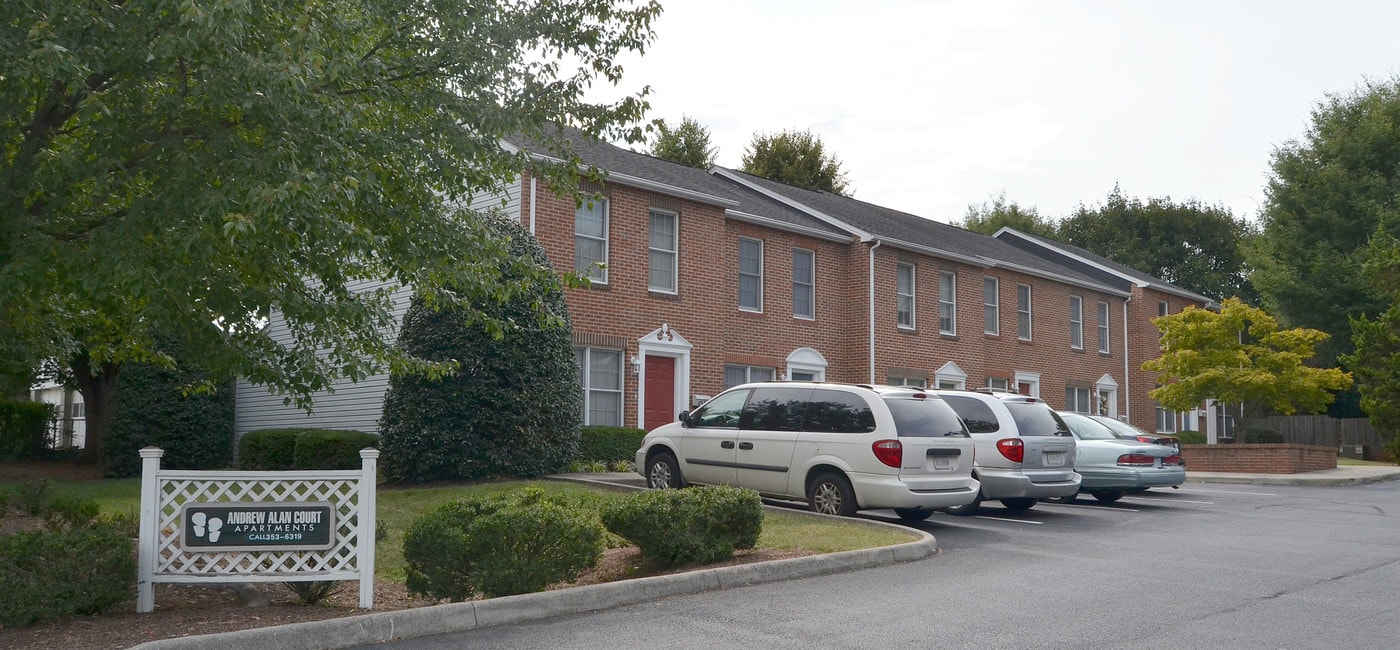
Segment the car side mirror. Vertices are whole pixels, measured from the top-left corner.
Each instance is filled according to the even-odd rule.
[[[689,411],[680,411],[678,414],[678,419],[682,424],[684,426],[689,426],[690,422]]]

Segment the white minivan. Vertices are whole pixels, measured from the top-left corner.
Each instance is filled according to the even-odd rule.
[[[893,509],[900,518],[913,521],[925,519],[935,511],[969,504],[979,495],[979,482],[972,477],[974,446],[965,426],[951,408],[931,392],[912,388],[808,382],[760,382],[732,387],[674,422],[648,432],[636,456],[637,467],[651,488],[684,487],[687,483],[749,487],[768,497],[805,501],[814,512],[849,516],[863,509]]]
[[[948,509],[949,514],[968,515],[977,512],[983,500],[999,500],[1008,511],[1022,512],[1033,507],[1039,499],[1071,496],[1079,491],[1082,478],[1074,469],[1076,450],[1075,438],[1056,412],[1041,399],[1014,393],[948,390],[936,392],[962,418],[976,443],[976,466],[973,473],[982,485],[977,499],[964,506]]]

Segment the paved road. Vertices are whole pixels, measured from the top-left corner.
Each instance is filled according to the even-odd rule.
[[[992,648],[1393,648],[1400,644],[1400,482],[1351,487],[1191,484],[1180,490],[1153,491],[1106,507],[1086,498],[1073,505],[1042,504],[1022,516],[1009,516],[993,504],[973,519],[938,515],[921,526],[936,535],[942,552],[931,559],[862,571],[677,597],[618,609],[386,644],[393,648],[829,648],[942,646]]]

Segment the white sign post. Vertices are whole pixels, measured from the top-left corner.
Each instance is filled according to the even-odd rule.
[[[139,450],[143,461],[141,493],[137,613],[154,611],[154,583],[292,582],[296,581],[359,580],[359,607],[372,609],[376,517],[376,471],[379,450],[361,449],[361,470],[245,471],[211,471],[161,470],[162,449],[150,447]]]

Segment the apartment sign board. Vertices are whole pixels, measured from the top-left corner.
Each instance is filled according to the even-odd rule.
[[[336,525],[334,518],[335,509],[330,502],[272,502],[220,503],[194,502],[183,505],[181,547],[189,551],[221,551],[328,550],[334,546]]]

